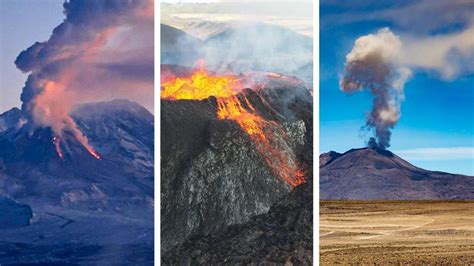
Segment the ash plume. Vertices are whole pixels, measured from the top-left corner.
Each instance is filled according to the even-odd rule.
[[[404,99],[404,85],[406,81],[411,75],[411,70],[399,63],[402,50],[402,44],[399,38],[395,35],[387,28],[382,28],[375,34],[370,34],[357,39],[350,53],[346,55],[345,70],[343,76],[340,81],[340,86],[341,90],[349,94],[359,91],[368,90],[373,96],[373,105],[371,110],[366,119],[366,128],[374,131],[374,137],[370,138],[368,143],[369,147],[384,149],[388,148],[390,144],[391,131],[399,120],[401,115],[400,108],[401,101]]]
[[[21,95],[22,110],[27,116],[32,127],[50,127],[56,136],[60,136],[66,131],[72,133],[79,142],[89,149],[87,138],[79,129],[69,114],[75,104],[93,99],[98,100],[107,95],[122,96],[130,94],[129,89],[123,89],[119,83],[123,83],[129,86],[133,84],[142,87],[150,87],[149,77],[144,81],[143,77],[135,77],[118,78],[124,65],[138,66],[135,61],[139,61],[138,65],[147,68],[153,67],[152,50],[153,43],[143,46],[137,39],[143,42],[149,34],[153,37],[152,25],[153,19],[153,1],[143,0],[118,0],[112,1],[98,0],[70,0],[63,4],[65,17],[64,21],[56,27],[47,41],[43,42],[37,42],[19,54],[15,62],[18,69],[29,74]],[[123,49],[125,41],[131,49]],[[131,32],[135,32],[130,37],[124,37]],[[122,61],[115,59],[120,57]]]

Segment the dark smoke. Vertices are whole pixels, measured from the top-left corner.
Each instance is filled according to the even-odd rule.
[[[374,137],[370,138],[368,142],[368,146],[374,148],[387,149],[390,145],[391,131],[398,121],[400,117],[400,104],[403,99],[403,85],[411,73],[409,69],[401,67],[397,64],[401,47],[401,41],[389,30],[385,28],[378,31],[376,35],[371,34],[357,39],[352,50],[346,57],[346,62],[344,75],[340,82],[340,88],[345,92],[350,94],[365,89],[369,90],[373,96],[373,104],[371,112],[367,115],[366,128],[374,131]]]
[[[67,131],[72,132],[86,146],[88,141],[77,128],[69,113],[73,105],[77,104],[84,95],[93,95],[99,75],[103,87],[108,87],[114,78],[113,74],[124,70],[123,62],[115,62],[110,58],[129,58],[133,56],[124,57],[125,52],[132,53],[136,51],[124,51],[116,48],[118,40],[116,36],[130,28],[152,24],[153,16],[153,0],[70,0],[63,4],[65,17],[64,21],[54,29],[49,39],[44,42],[37,42],[19,54],[15,62],[16,66],[25,73],[30,73],[21,94],[22,110],[28,117],[30,123],[33,127],[40,126],[51,127],[56,135],[60,135]],[[151,61],[147,60],[143,65],[148,69]],[[107,89],[102,88],[103,95]],[[120,50],[121,56],[116,55]],[[149,57],[154,57],[152,52]]]

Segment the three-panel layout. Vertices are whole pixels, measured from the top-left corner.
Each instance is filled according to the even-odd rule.
[[[474,265],[474,2],[458,0],[413,1],[273,0],[236,1],[126,0],[6,0],[0,2],[0,265],[405,265]]]

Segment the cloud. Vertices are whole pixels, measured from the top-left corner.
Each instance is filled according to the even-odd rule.
[[[449,80],[464,75],[468,75],[474,73],[474,25],[461,31],[447,34],[439,34],[432,36],[419,37],[411,35],[404,36],[404,52],[402,60],[406,65],[423,70],[434,71],[441,75],[442,78]]]
[[[474,2],[470,0],[461,0],[439,1],[426,0],[416,1],[376,1],[372,0],[358,1],[340,1],[326,0],[321,2],[323,7],[331,7],[327,10],[338,10],[333,12],[322,13],[322,17],[321,24],[323,28],[328,26],[339,25],[368,21],[375,21],[392,23],[392,26],[404,31],[419,34],[430,34],[444,32],[455,29],[464,28],[470,25],[474,24]]]
[[[340,81],[340,87],[342,91],[351,94],[358,91],[369,90],[373,96],[372,111],[367,115],[366,128],[374,130],[374,137],[370,139],[368,143],[369,147],[376,147],[384,149],[390,146],[391,130],[397,123],[400,118],[400,106],[401,102],[404,98],[404,85],[406,81],[411,75],[411,70],[400,63],[400,57],[403,53],[403,47],[399,37],[394,34],[387,28],[382,28],[375,34],[371,34],[360,37],[356,40],[352,49],[346,56],[345,68],[343,76]]]
[[[420,148],[401,150],[394,151],[394,153],[407,160],[420,161],[443,160],[461,160],[465,159],[470,160],[474,160],[474,147],[438,147],[436,148]]]
[[[29,74],[21,95],[22,111],[28,116],[31,127],[50,127],[58,138],[68,131],[93,154],[93,150],[88,144],[87,138],[82,134],[69,114],[73,106],[85,101],[127,97],[133,99],[140,95],[141,102],[146,104],[153,101],[153,97],[146,97],[142,95],[153,95],[153,80],[150,76],[153,66],[153,0],[122,0],[106,1],[84,0],[69,0],[64,3],[65,20],[55,28],[47,42],[37,42],[20,53],[14,63],[22,71]],[[135,69],[127,75],[123,75],[126,69],[131,70],[131,66]]]

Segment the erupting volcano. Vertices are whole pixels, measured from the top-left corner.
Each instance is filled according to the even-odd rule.
[[[200,100],[208,98],[212,96],[217,98],[217,114],[218,119],[235,121],[245,133],[247,133],[254,143],[258,151],[264,158],[269,167],[273,173],[292,186],[296,186],[306,181],[304,174],[299,168],[299,164],[294,154],[287,152],[288,140],[289,137],[282,126],[275,121],[269,120],[260,115],[245,94],[241,93],[248,82],[247,77],[240,77],[233,75],[217,75],[211,74],[205,69],[202,61],[199,61],[199,67],[186,77],[177,77],[167,78],[161,85],[161,98],[169,100]],[[263,84],[252,84],[256,87],[263,88]]]

